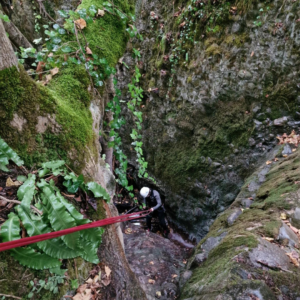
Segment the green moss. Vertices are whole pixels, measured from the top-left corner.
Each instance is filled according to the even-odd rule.
[[[210,56],[211,55],[218,55],[222,53],[221,47],[218,44],[214,43],[208,47],[205,51],[206,55]]]
[[[266,234],[266,236],[273,238],[277,238],[279,233],[279,230],[281,226],[282,222],[278,220],[275,220],[268,222],[265,224],[264,225],[264,231]]]

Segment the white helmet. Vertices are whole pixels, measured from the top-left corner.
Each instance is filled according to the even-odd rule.
[[[141,196],[145,198],[147,197],[150,191],[150,188],[146,187],[143,187],[140,191]]]

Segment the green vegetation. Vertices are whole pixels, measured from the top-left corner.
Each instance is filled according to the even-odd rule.
[[[82,175],[78,177],[73,173],[69,173],[64,166],[65,161],[51,161],[43,164],[38,174],[39,179],[37,182],[35,174],[29,173],[27,178],[18,190],[17,195],[20,205],[15,207],[17,214],[11,212],[7,221],[1,227],[0,236],[3,242],[20,239],[20,219],[29,236],[34,236],[49,232],[53,230],[57,231],[89,223],[91,221],[84,218],[83,215],[76,210],[75,206],[65,199],[62,195],[52,179],[47,181],[42,178],[46,176],[51,177],[63,176],[65,185],[69,193],[75,193],[80,189],[86,193],[92,193],[94,197],[104,199],[109,202],[110,197],[104,188],[94,182],[84,183],[84,179]],[[61,264],[60,259],[67,259],[79,256],[92,263],[98,263],[97,250],[101,240],[101,236],[103,232],[103,228],[93,228],[83,231],[74,233],[57,238],[40,242],[32,247],[28,246],[24,248],[19,247],[11,250],[13,257],[19,261],[21,265],[38,270],[47,269],[51,269],[52,272],[60,274],[59,268]],[[4,141],[0,139],[1,160],[7,165],[9,158],[21,165],[22,161],[18,157],[16,153],[12,151]]]

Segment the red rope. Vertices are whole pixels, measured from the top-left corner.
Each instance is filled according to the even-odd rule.
[[[126,215],[116,216],[118,217],[113,217],[105,219],[74,227],[54,232],[47,233],[30,237],[22,238],[17,240],[1,243],[0,244],[0,252],[19,247],[24,246],[42,241],[50,239],[55,238],[68,234],[79,231],[92,228],[99,227],[116,223],[123,222],[140,218],[147,216],[150,212],[150,209],[145,211],[139,212]]]

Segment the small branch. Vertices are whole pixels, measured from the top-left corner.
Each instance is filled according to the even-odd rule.
[[[8,297],[11,298],[18,299],[22,300],[22,298],[16,296],[4,294],[0,293],[0,296]]]
[[[2,196],[0,196],[0,199],[5,201],[8,202],[14,203],[17,204],[21,204],[21,202],[17,200],[11,200],[6,198]],[[43,215],[43,212],[42,212],[32,205],[31,204],[31,208],[36,212],[41,215]]]

